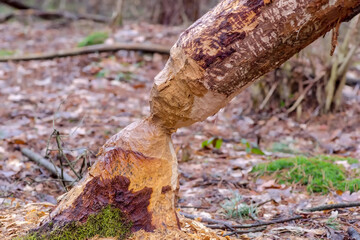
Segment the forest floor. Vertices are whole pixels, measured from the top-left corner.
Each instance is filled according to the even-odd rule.
[[[352,92],[352,97],[347,97],[341,111],[298,121],[284,111],[259,113],[253,106],[249,91],[245,91],[217,114],[188,128],[179,129],[172,137],[179,160],[180,184],[178,207],[180,211],[198,216],[232,221],[240,224],[257,223],[292,217],[296,214],[303,214],[304,218],[294,221],[270,225],[260,231],[236,236],[243,239],[350,239],[347,231],[349,227],[360,230],[360,208],[344,208],[304,214],[298,210],[321,205],[336,203],[360,202],[360,192],[339,191],[330,186],[326,193],[310,193],[304,185],[279,183],[274,175],[257,177],[251,170],[257,164],[270,162],[280,158],[298,156],[336,155],[342,157],[360,159],[360,91]],[[77,169],[85,157],[91,165],[96,159],[96,154],[107,139],[129,124],[149,114],[149,93],[155,76],[164,66],[168,57],[164,55],[121,50],[114,53],[100,53],[38,61],[6,62],[0,63],[0,236],[4,239],[10,239],[35,226],[55,205],[59,196],[65,193],[65,189],[60,181],[48,171],[22,155],[19,149],[28,148],[44,157],[47,149],[51,149],[50,157],[59,165],[58,150],[54,140],[51,136],[55,129],[62,135],[63,149],[70,161],[78,159]],[[0,25],[0,50],[16,50],[16,54],[45,52],[71,48],[94,30],[103,30],[103,26],[81,21],[64,25],[57,22],[45,22],[27,23],[11,22]],[[144,43],[149,42],[172,46],[182,29],[143,24],[129,24],[114,33],[108,43],[115,41]],[[359,163],[338,159],[336,163],[349,174],[359,167]],[[254,214],[225,214],[231,203],[235,212],[239,211],[239,206],[254,210]],[[202,143],[212,138],[222,139],[221,148],[202,147]],[[355,87],[347,87],[348,91],[353,91]]]

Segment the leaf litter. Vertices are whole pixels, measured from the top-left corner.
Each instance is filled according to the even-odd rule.
[[[50,60],[0,63],[0,235],[5,239],[10,239],[37,225],[51,210],[65,190],[60,181],[51,173],[25,158],[18,150],[24,146],[45,157],[49,137],[55,128],[63,135],[63,149],[69,160],[74,161],[85,148],[93,153],[90,157],[90,163],[95,161],[95,156],[100,146],[111,136],[132,122],[149,114],[149,94],[155,75],[164,67],[167,55],[142,53],[133,51],[119,51],[114,53],[98,53]],[[334,154],[360,159],[360,105],[353,102],[355,98],[347,99],[343,111],[313,118],[300,123],[284,113],[272,112],[257,113],[253,111],[249,91],[245,91],[218,113],[201,123],[178,130],[173,139],[179,160],[180,184],[177,207],[181,211],[201,217],[227,221],[237,224],[259,223],[293,216],[304,208],[326,204],[360,201],[360,193],[332,189],[326,195],[306,192],[306,187],[295,183],[284,184],[269,176],[263,176],[255,179],[251,172],[253,166],[283,157],[292,157],[300,154],[307,155]],[[59,28],[52,28],[52,23],[39,21],[26,27],[16,21],[0,25],[0,49],[16,49],[16,54],[73,48],[86,36],[96,30],[102,31],[102,26],[82,21]],[[334,211],[315,212],[300,220],[271,225],[261,232],[234,235],[232,238],[247,239],[303,239],[330,238],[334,236],[347,237],[346,229],[350,226],[360,230],[358,208],[343,208],[335,215]],[[126,25],[108,37],[113,41],[140,42],[149,42],[165,44],[173,44],[183,29],[141,23]],[[184,232],[205,234],[203,239],[214,239],[233,230],[210,230],[197,221],[179,217]],[[239,216],[226,214],[225,205],[229,211],[254,207],[257,213]],[[58,153],[52,141],[50,157],[59,165]],[[359,165],[341,162],[347,173]],[[181,232],[169,233],[169,238],[185,239]],[[212,139],[211,144],[201,144]],[[218,144],[214,139],[222,139]],[[360,94],[355,92],[357,100]]]

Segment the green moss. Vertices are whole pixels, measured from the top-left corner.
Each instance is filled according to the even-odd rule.
[[[10,50],[6,50],[0,49],[0,57],[10,56],[14,55],[15,52]]]
[[[340,184],[340,189],[343,190],[345,189],[350,191],[351,192],[355,192],[359,190],[360,188],[360,179],[354,179],[346,181],[345,181]]]
[[[308,192],[316,192],[327,193],[330,189],[335,189],[344,191],[348,190],[352,192],[360,190],[360,179],[347,179],[347,174],[343,166],[334,164],[335,161],[345,160],[352,164],[359,161],[351,158],[346,158],[327,156],[321,156],[309,158],[301,156],[299,157],[278,159],[270,163],[260,164],[253,168],[252,172],[257,174],[258,176],[265,175],[274,175],[274,176],[280,184],[287,183],[299,183],[306,186]]]
[[[332,162],[339,161],[346,161],[350,164],[354,164],[359,163],[359,160],[354,158],[349,157],[345,157],[333,155],[320,155],[316,157],[316,158],[320,160]]]
[[[125,218],[122,212],[118,209],[109,206],[105,208],[98,214],[89,215],[89,216],[85,224],[80,224],[76,222],[72,222],[68,224],[63,227],[53,229],[49,232],[44,233],[40,232],[31,233],[21,239],[24,240],[78,240],[89,239],[95,236],[104,237],[116,237],[119,239],[126,239],[130,234],[131,224]]]
[[[105,43],[104,42],[108,37],[108,33],[104,32],[94,32],[86,37],[80,42],[78,43],[78,47],[82,47],[99,44]]]

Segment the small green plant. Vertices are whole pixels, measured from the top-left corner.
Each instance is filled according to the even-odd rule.
[[[326,222],[326,225],[331,228],[335,230],[339,230],[340,226],[340,224],[338,220],[337,219],[338,213],[337,211],[333,211],[331,214],[331,215]]]
[[[239,219],[249,218],[249,216],[256,216],[257,212],[257,210],[254,206],[243,203],[243,199],[242,196],[237,193],[235,193],[234,197],[230,199],[225,201],[221,206],[223,210],[228,218],[241,218]]]
[[[206,148],[210,149],[211,147],[212,146],[217,149],[220,149],[222,145],[223,141],[223,139],[217,137],[213,137],[205,141],[203,141],[201,146],[202,148]]]
[[[86,37],[80,42],[78,43],[78,47],[83,47],[92,45],[101,44],[105,42],[105,41],[108,37],[108,33],[104,32],[94,32]]]
[[[53,229],[49,232],[43,233],[39,232],[31,233],[20,239],[25,240],[81,240],[90,239],[95,236],[104,237],[115,237],[118,239],[127,239],[130,235],[131,223],[126,220],[123,213],[118,209],[109,206],[105,208],[98,214],[89,215],[89,216],[85,224],[79,224],[75,222],[68,223],[68,224],[61,228],[57,228]],[[50,230],[53,227],[49,223]]]
[[[265,175],[274,175],[274,176],[280,184],[287,183],[299,183],[307,187],[307,192],[316,192],[327,193],[331,189],[335,189],[343,191],[348,190],[352,192],[360,190],[360,179],[347,179],[347,174],[343,166],[333,163],[341,160],[353,162],[357,161],[356,159],[326,156],[321,156],[310,158],[299,156],[300,157],[278,159],[270,163],[259,164],[253,168],[252,172],[257,174],[258,176]]]
[[[290,147],[288,144],[280,142],[274,142],[272,145],[271,149],[269,150],[272,152],[291,153],[289,154],[299,154],[299,152],[291,148]]]
[[[117,74],[115,78],[116,81],[120,81],[129,82],[131,81],[131,79],[135,78],[134,74],[130,72],[121,72]]]
[[[246,152],[249,153],[260,155],[265,155],[263,151],[256,145],[253,145],[245,139],[242,139],[241,142],[246,148]]]
[[[11,56],[15,54],[15,52],[10,50],[6,50],[0,49],[0,57],[2,57]]]
[[[102,78],[106,77],[109,73],[109,71],[105,69],[103,69],[99,71],[96,75],[97,78]]]

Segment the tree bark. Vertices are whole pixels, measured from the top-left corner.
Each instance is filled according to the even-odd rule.
[[[234,97],[263,74],[279,66],[293,55],[330,30],[339,22],[347,21],[360,12],[360,2],[352,0],[264,0],[224,0],[185,31],[171,50],[170,58],[165,67],[156,77],[151,94],[151,115],[144,120],[131,124],[109,140],[101,149],[98,159],[88,174],[77,186],[72,189],[51,214],[48,221],[60,226],[67,222],[76,221],[85,222],[89,214],[94,214],[109,205],[122,210],[133,224],[132,231],[143,229],[147,231],[168,228],[178,228],[174,202],[178,184],[177,162],[170,135],[178,128],[190,125],[197,121],[201,121],[214,114]]]

